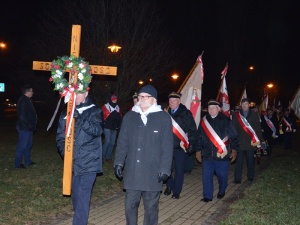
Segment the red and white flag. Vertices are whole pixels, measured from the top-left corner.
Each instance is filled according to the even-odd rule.
[[[184,85],[180,92],[181,92],[182,96],[181,97],[181,103],[185,105],[192,113],[196,123],[198,129],[198,127],[200,122],[201,114],[201,101],[202,87],[204,75],[204,72],[202,59],[202,55],[200,55],[197,59],[194,70]]]
[[[227,88],[226,79],[225,77],[227,73],[228,68],[228,64],[226,64],[226,65],[222,72],[221,71],[222,76],[221,77],[222,81],[221,86],[219,91],[218,100],[218,101],[222,103],[222,111],[229,119],[230,117],[230,108],[228,92]]]
[[[247,98],[246,88],[245,86],[241,96],[239,103],[239,105],[241,105],[241,101],[246,98]]]
[[[268,94],[267,92],[264,96],[264,97],[260,105],[259,106],[259,112],[261,115],[265,115],[267,110],[268,104]]]
[[[293,109],[296,116],[300,119],[300,86],[299,86],[297,91],[291,103],[290,104],[290,108],[292,108]]]

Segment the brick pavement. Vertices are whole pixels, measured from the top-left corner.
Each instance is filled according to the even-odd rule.
[[[217,177],[214,178],[214,184],[215,188],[213,201],[208,203],[200,201],[202,197],[202,184],[201,180],[202,172],[201,165],[196,163],[191,174],[186,174],[183,189],[179,199],[172,199],[171,196],[167,196],[161,194],[159,206],[159,225],[177,225],[181,224],[188,225],[201,225],[216,224],[213,218],[221,212],[217,210],[222,207],[223,202],[231,198],[237,192],[241,192],[249,183],[245,174],[246,169],[243,170],[243,179],[242,184],[233,184],[233,173],[235,165],[230,165],[229,179],[228,186],[225,197],[220,200],[216,198],[218,190]],[[125,225],[126,223],[124,211],[124,192],[115,195],[96,205],[91,206],[88,225]],[[72,225],[72,217],[54,222],[53,225]],[[144,214],[142,201],[139,210],[139,215],[138,224],[143,224],[143,218]],[[261,165],[255,167],[261,167],[268,157],[262,157]]]

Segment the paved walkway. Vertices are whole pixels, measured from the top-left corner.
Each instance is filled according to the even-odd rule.
[[[181,224],[188,225],[212,225],[217,223],[214,220],[221,212],[222,205],[223,201],[228,201],[232,198],[236,197],[236,192],[241,192],[249,183],[245,174],[246,170],[244,167],[243,174],[244,172],[242,184],[233,184],[233,173],[235,165],[230,165],[229,182],[225,197],[220,200],[216,198],[218,191],[217,177],[214,178],[215,189],[213,202],[206,203],[200,201],[202,197],[202,184],[201,180],[202,172],[201,165],[196,164],[191,174],[186,174],[183,189],[179,199],[177,200],[163,194],[161,194],[159,206],[159,225],[177,225]],[[91,206],[88,225],[125,225],[126,223],[124,211],[124,192],[117,194],[97,205]],[[55,223],[52,223],[56,225],[72,225],[72,217]],[[142,201],[139,210],[139,217],[138,224],[143,224],[143,218],[144,214]],[[259,167],[263,167],[268,157],[261,157],[261,164],[256,166],[256,170]]]

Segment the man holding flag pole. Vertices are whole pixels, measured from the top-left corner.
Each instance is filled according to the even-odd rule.
[[[191,170],[193,166],[193,160],[189,161],[188,159],[194,159],[184,153],[188,152],[189,155],[193,153],[192,148],[194,150],[198,150],[197,131],[197,127],[200,121],[201,105],[201,93],[203,78],[203,73],[202,54],[201,54],[187,77],[177,92],[173,92],[169,94],[169,106],[168,113],[171,115],[172,119],[174,142],[174,148],[173,157],[175,168],[175,176],[171,176],[167,182],[167,187],[164,193],[165,195],[169,195],[173,192],[172,198],[177,199],[180,197],[184,179],[184,172],[187,172],[185,168],[191,166]]]

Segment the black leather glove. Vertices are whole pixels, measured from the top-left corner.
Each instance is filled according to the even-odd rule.
[[[73,118],[78,118],[80,115],[78,110],[76,109],[74,109]]]
[[[120,165],[116,165],[114,166],[114,170],[115,176],[116,176],[118,180],[122,181],[123,177],[122,175],[122,171],[123,167]]]
[[[190,144],[186,150],[186,154],[190,156],[195,152],[193,149],[192,145]]]
[[[158,174],[158,181],[159,183],[167,180],[169,176],[167,174],[160,172]]]

